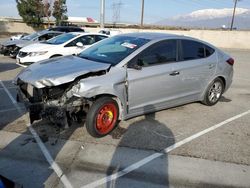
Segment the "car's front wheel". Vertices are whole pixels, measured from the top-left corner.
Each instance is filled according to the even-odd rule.
[[[119,113],[119,109],[116,101],[110,97],[104,97],[97,99],[94,103],[90,108],[87,114],[86,121],[86,128],[88,132],[91,136],[99,138],[104,136],[110,133],[116,126],[118,122]]]
[[[209,86],[206,91],[204,98],[205,99],[201,102],[204,104],[210,106],[215,105],[220,99],[223,93],[224,89],[224,84],[222,80],[220,79],[222,78],[216,78]]]

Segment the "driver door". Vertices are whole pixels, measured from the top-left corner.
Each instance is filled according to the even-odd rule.
[[[178,92],[179,82],[178,74],[175,75],[174,72],[175,65],[177,61],[178,56],[177,51],[177,40],[163,40],[165,41],[158,42],[152,45],[142,52],[129,62],[127,71],[128,89],[128,105],[129,113],[136,113],[140,111],[145,111],[145,107],[149,106],[153,106],[155,108],[159,108],[165,105],[166,102],[171,100],[175,97]],[[133,68],[137,64],[137,69]],[[138,70],[138,65],[142,69]]]

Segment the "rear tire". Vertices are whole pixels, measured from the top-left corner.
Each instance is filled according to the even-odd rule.
[[[208,106],[211,106],[216,104],[220,99],[223,93],[224,89],[224,87],[225,87],[223,82],[222,79],[218,78],[216,78],[208,87],[205,94],[204,99],[202,102],[204,104]]]
[[[103,137],[112,132],[115,127],[117,126],[118,122],[119,112],[119,108],[116,101],[110,97],[103,97],[98,99],[94,102],[94,103],[90,108],[87,114],[86,121],[86,128],[88,133],[92,136],[98,138]]]

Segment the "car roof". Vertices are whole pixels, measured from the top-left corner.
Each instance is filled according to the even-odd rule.
[[[138,33],[133,33],[121,34],[118,36],[122,36],[135,37],[142,38],[150,40],[164,39],[165,38],[177,37],[179,35],[171,34],[164,33],[148,32],[136,32]]]
[[[138,32],[136,33],[131,33],[123,34],[119,34],[119,36],[128,36],[142,38],[147,39],[152,41],[155,40],[173,39],[183,39],[195,41],[203,43],[215,49],[216,47],[209,43],[205,41],[195,38],[187,36],[174,34],[165,33],[149,32]]]
[[[81,32],[68,32],[78,36],[81,35],[81,36],[88,35],[95,35],[108,36],[108,35],[103,34],[99,33],[95,33],[93,32],[94,33],[90,32],[92,33],[84,32],[85,33]]]
[[[80,27],[76,26],[56,26],[51,28],[79,28],[82,29]]]
[[[60,30],[64,32],[66,31],[70,32],[68,31],[75,30],[80,32],[84,32],[85,30],[83,28],[75,26],[57,26],[53,27],[48,28],[48,30],[55,31],[56,31]]]
[[[174,34],[165,33],[151,32],[137,32],[135,33],[129,33],[123,34],[119,34],[119,36],[124,36],[135,37],[142,38],[150,40],[155,40],[168,39],[172,38],[179,39],[187,39],[191,40],[205,42],[198,39],[187,36]]]
[[[42,35],[50,33],[64,33],[59,31],[53,31],[43,30],[36,33],[40,34],[38,35]]]

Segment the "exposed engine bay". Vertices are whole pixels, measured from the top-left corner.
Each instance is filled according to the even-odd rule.
[[[44,119],[44,118],[48,119],[55,124],[61,127],[62,125],[65,128],[69,127],[72,122],[76,122],[80,123],[86,114],[91,104],[94,99],[74,96],[72,93],[72,88],[77,85],[79,81],[85,78],[95,76],[99,76],[104,74],[107,72],[102,70],[94,73],[91,72],[75,79],[74,81],[56,86],[50,86],[42,88],[37,88],[30,84],[22,81],[21,79],[17,79],[16,83],[19,87],[18,89],[17,102],[24,102],[26,107],[29,112],[30,120],[31,124],[36,120]]]

